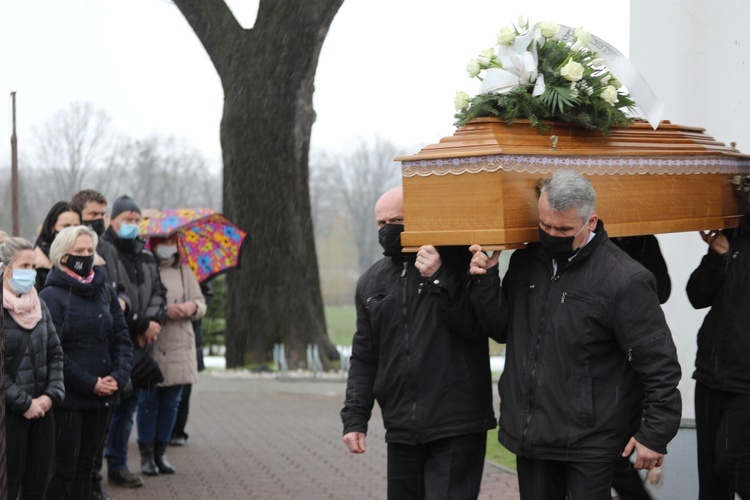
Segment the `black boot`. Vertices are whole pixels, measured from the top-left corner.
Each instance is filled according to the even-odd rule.
[[[171,474],[175,473],[175,469],[167,461],[165,456],[166,448],[166,443],[158,440],[154,442],[154,456],[155,462],[160,474]]]
[[[153,442],[144,443],[139,441],[138,443],[141,455],[141,461],[142,465],[141,470],[143,475],[150,476],[155,476],[159,474],[159,469],[155,461],[155,448]]]

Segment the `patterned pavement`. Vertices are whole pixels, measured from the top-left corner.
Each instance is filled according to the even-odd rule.
[[[312,378],[302,375],[280,379],[222,370],[202,373],[200,381],[193,389],[190,414],[187,428],[190,438],[186,447],[169,447],[167,457],[178,472],[172,476],[144,477],[145,486],[134,489],[125,489],[104,483],[104,488],[113,500],[138,499],[322,499],[386,499],[386,450],[382,420],[376,407],[371,421],[366,454],[355,456],[348,453],[341,439],[341,426],[338,413],[342,406],[345,383],[340,376]],[[516,475],[488,461],[485,466],[480,500],[510,500],[519,498]],[[140,471],[140,462],[134,429],[129,452],[129,467],[132,472]]]

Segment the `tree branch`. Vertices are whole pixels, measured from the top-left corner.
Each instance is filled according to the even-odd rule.
[[[224,74],[227,66],[227,55],[232,53],[232,45],[240,38],[244,36],[246,30],[242,27],[226,4],[224,0],[174,0],[175,4],[183,15],[201,42],[214,65],[220,77]]]

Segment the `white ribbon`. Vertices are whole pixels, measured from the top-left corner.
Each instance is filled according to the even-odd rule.
[[[498,58],[504,69],[494,68],[488,69],[478,91],[480,93],[507,93],[522,84],[535,83],[532,95],[536,97],[544,93],[545,85],[543,75],[538,73],[537,42],[544,40],[537,24],[525,34],[517,36],[512,45],[499,45],[498,50]],[[661,120],[664,107],[632,63],[614,47],[600,38],[592,35],[592,40],[586,45],[605,60],[605,64],[611,72],[627,89],[633,99],[651,126],[656,130]],[[553,39],[560,40],[572,45],[575,41],[575,29],[561,24],[560,29]]]

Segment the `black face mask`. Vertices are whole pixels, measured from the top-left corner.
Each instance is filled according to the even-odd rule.
[[[549,251],[557,261],[565,261],[571,258],[581,248],[573,249],[572,247],[575,239],[585,227],[585,223],[576,235],[563,237],[559,236],[553,236],[540,228],[539,229],[539,240],[543,248]]]
[[[97,220],[86,221],[82,221],[83,225],[85,225],[94,230],[98,237],[100,237],[105,233],[105,228],[104,219],[95,219]]]
[[[404,224],[386,224],[379,229],[379,242],[384,250],[383,255],[388,256],[394,256],[402,253],[401,239],[400,241],[401,234],[404,230]]]
[[[67,259],[64,265],[69,269],[78,275],[84,278],[88,276],[91,272],[93,267],[94,255],[86,256],[79,256],[67,254]]]

